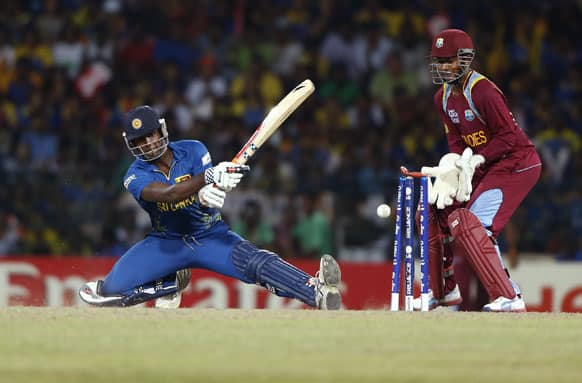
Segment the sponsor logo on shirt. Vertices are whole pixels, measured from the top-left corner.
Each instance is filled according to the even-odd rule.
[[[453,109],[450,109],[446,112],[448,112],[448,115],[452,122],[456,124],[460,123],[460,121],[458,113]]]
[[[471,147],[474,147],[487,143],[487,137],[484,131],[482,130],[466,135],[462,135],[462,138],[467,145]]]
[[[123,184],[126,189],[127,189],[131,182],[136,179],[136,177],[134,173],[127,178],[125,179]]]
[[[176,183],[184,182],[185,181],[191,178],[191,176],[190,174],[186,174],[175,178],[174,181]]]
[[[475,117],[475,116],[472,110],[468,109],[464,111],[464,115],[466,120],[469,121],[473,121]]]

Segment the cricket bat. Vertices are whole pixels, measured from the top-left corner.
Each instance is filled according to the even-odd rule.
[[[314,92],[315,88],[311,80],[306,79],[285,96],[279,103],[272,108],[259,126],[237,154],[233,157],[232,162],[244,165],[266,141],[300,105]]]

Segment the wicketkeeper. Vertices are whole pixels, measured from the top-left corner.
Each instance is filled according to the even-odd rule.
[[[492,81],[470,67],[476,53],[471,39],[463,30],[447,29],[437,34],[433,40],[431,50],[431,71],[433,83],[442,85],[434,96],[434,103],[443,123],[450,152],[444,155],[436,167],[423,167],[421,172],[436,177],[428,201],[432,204],[429,219],[429,254],[431,298],[430,307],[458,305],[463,299],[453,273],[453,256],[462,256],[469,263],[487,292],[490,302],[483,307],[483,311],[508,312],[522,312],[527,310],[520,289],[510,278],[501,256],[496,238],[512,215],[540,177],[541,171],[541,162],[533,144],[518,125],[509,109],[503,93]],[[415,301],[415,308],[420,308],[420,299]]]

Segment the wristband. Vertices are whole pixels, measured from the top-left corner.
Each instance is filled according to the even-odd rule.
[[[206,168],[204,175],[205,184],[210,184],[214,183],[214,167],[212,167],[207,169]]]

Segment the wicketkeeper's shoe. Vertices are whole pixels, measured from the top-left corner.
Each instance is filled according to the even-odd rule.
[[[190,269],[183,269],[176,272],[176,281],[178,290],[176,293],[161,297],[156,299],[154,305],[155,308],[166,309],[175,309],[180,307],[182,291],[187,287],[190,282],[191,278],[191,273]]]
[[[501,296],[496,299],[488,304],[484,305],[481,311],[490,312],[525,312],[527,311],[525,303],[521,295],[516,295],[516,297],[512,299]]]
[[[101,287],[103,283],[102,280],[86,282],[79,290],[79,295],[82,300],[87,303],[96,306],[120,306],[122,301],[123,297],[118,295],[106,296],[101,295]]]
[[[453,306],[462,303],[462,297],[458,285],[455,285],[454,289],[447,293],[441,300],[434,298],[432,290],[429,290],[428,294],[429,302],[429,310],[433,310],[439,306]],[[416,312],[421,310],[421,298],[419,297],[413,300],[413,308]]]
[[[318,308],[324,310],[339,310],[341,307],[341,294],[339,290],[339,286],[341,282],[341,271],[339,265],[332,256],[326,254],[321,257],[320,262],[320,268],[316,275],[315,281],[316,287],[316,303]]]

